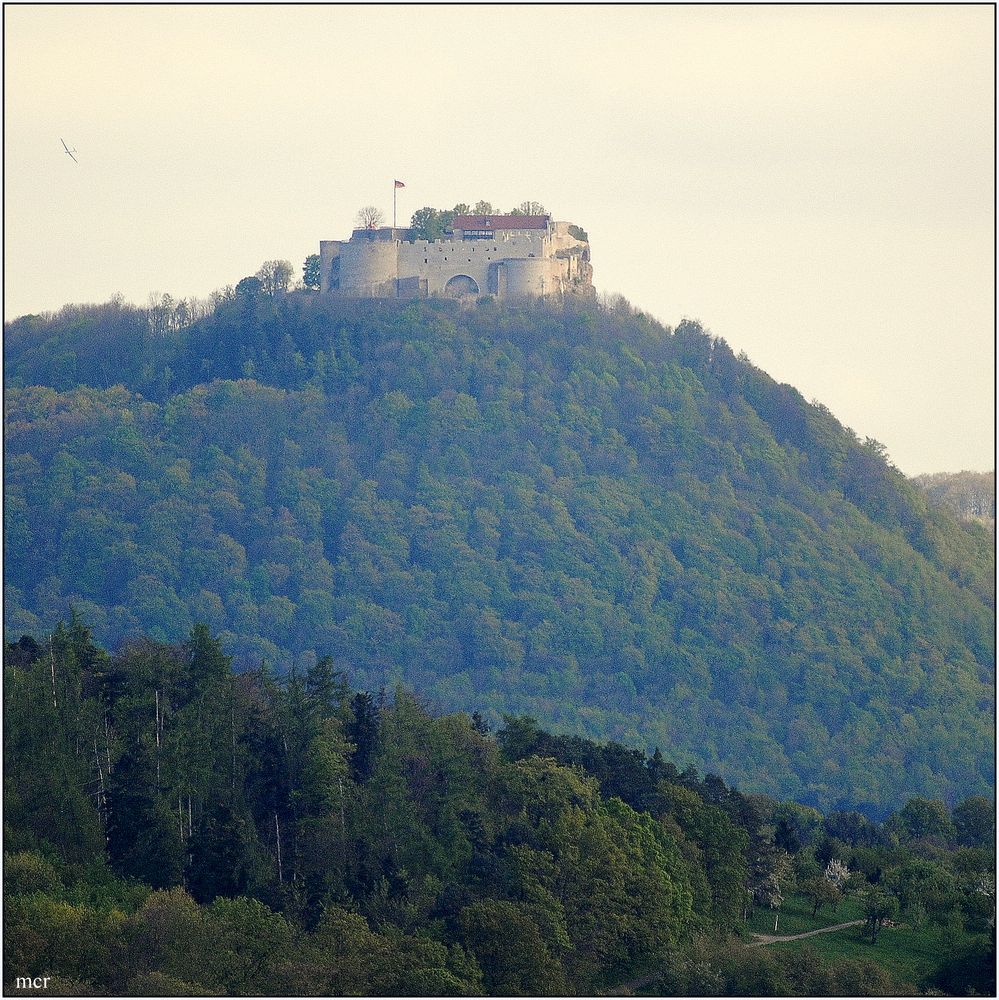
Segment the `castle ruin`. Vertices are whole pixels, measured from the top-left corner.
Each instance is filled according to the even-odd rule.
[[[416,238],[414,230],[393,227],[355,229],[349,241],[320,241],[321,291],[346,298],[425,298],[432,295],[459,298],[489,294],[501,299],[563,297],[567,295],[594,296],[589,244],[583,230],[567,222],[554,222],[549,215],[463,215],[455,217],[446,239],[430,241]]]

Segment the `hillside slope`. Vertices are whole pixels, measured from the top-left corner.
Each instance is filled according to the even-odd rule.
[[[72,603],[102,641],[113,645],[140,632],[173,641],[204,620],[242,664],[266,661],[284,670],[331,653],[359,687],[403,681],[443,708],[532,713],[551,727],[665,749],[748,789],[878,813],[915,793],[954,800],[992,787],[993,568],[989,535],[928,507],[925,497],[888,464],[877,442],[861,443],[826,411],[768,377],[690,322],[672,331],[629,309],[502,308],[488,302],[464,313],[445,303],[342,303],[237,295],[194,323],[168,308],[148,312],[111,304],[16,321],[7,328],[7,629],[40,633]]]

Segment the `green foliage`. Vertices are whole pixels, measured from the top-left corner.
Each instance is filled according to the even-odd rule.
[[[18,822],[11,843],[37,842],[58,864],[36,847],[9,857],[6,888],[24,968],[44,967],[61,978],[130,993],[141,988],[234,994],[321,991],[400,995],[581,990],[682,941],[696,917],[691,880],[702,882],[695,839],[679,844],[682,835],[617,799],[602,799],[596,779],[538,756],[510,760],[465,716],[434,717],[401,688],[391,700],[361,692],[352,697],[331,659],[278,683],[263,671],[236,676],[206,627],[195,625],[188,640],[172,646],[138,639],[112,659],[94,646],[81,622],[55,629],[51,663],[39,645],[21,641],[8,647],[7,676],[13,679],[5,751],[20,785],[8,785],[7,814]],[[43,741],[22,713],[50,692],[52,661],[63,721],[74,733],[87,721],[96,739],[93,757],[55,739],[48,757],[26,755]],[[73,768],[82,785],[94,788],[93,840],[73,839],[72,786],[58,787],[54,805],[16,793],[41,779],[40,770]],[[84,951],[98,933],[106,935],[94,957]]]
[[[245,277],[238,282],[235,288],[235,293],[243,299],[252,298],[262,293],[264,289],[264,284],[259,275]]]
[[[877,817],[915,795],[949,801],[990,792],[992,784],[993,568],[989,540],[935,510],[879,453],[788,387],[777,385],[692,322],[670,331],[627,307],[454,309],[446,303],[364,304],[266,296],[250,278],[208,316],[153,337],[150,316],[121,307],[16,321],[7,328],[7,626],[41,638],[42,623],[84,608],[98,638],[114,647],[144,632],[161,642],[179,642],[197,621],[208,622],[243,669],[306,670],[324,655],[352,667],[357,685],[374,691],[401,681],[448,710],[477,708],[492,725],[506,713],[531,713],[545,726],[650,751],[654,745],[751,790]],[[814,834],[786,816],[789,837]]]
[[[936,959],[919,958],[919,976],[970,991],[988,980],[976,967],[994,923],[994,852],[981,846],[948,848],[917,825],[904,845],[896,834],[940,810],[912,802],[851,846],[830,836],[790,857],[778,844],[774,817],[797,817],[814,835],[824,818],[800,806],[744,795],[719,779],[625,747],[548,733],[529,717],[510,717],[494,739],[482,723],[462,715],[435,717],[409,692],[352,695],[333,659],[323,659],[279,682],[262,670],[235,675],[217,640],[201,625],[174,646],[140,639],[108,658],[78,618],[53,630],[50,649],[25,639],[6,647],[8,694],[5,757],[19,781],[5,790],[8,845],[5,884],[9,969],[46,971],[57,992],[110,994],[361,995],[591,994],[615,986],[643,967],[668,968],[662,989],[709,993],[898,993],[900,981],[868,960],[875,947],[895,969],[893,935],[878,934],[898,914],[934,945]],[[867,954],[829,963],[808,949],[775,955],[725,943],[725,931],[742,926],[748,888],[760,883],[770,904],[785,909],[784,932],[814,929],[821,905],[839,898],[831,876],[848,886],[849,871],[867,870],[878,883],[844,902],[835,920],[866,919]],[[92,789],[92,838],[80,837],[73,783],[52,784],[53,804],[25,794],[51,770]],[[954,809],[966,837],[982,825],[980,802]],[[748,927],[771,929],[769,913],[759,911]],[[867,830],[840,817],[831,830]],[[805,896],[792,896],[795,870]],[[47,702],[53,712],[23,715]]]
[[[432,241],[445,239],[450,230],[451,225],[456,214],[454,210],[439,210],[429,207],[425,207],[415,211],[411,217],[410,226],[410,238],[415,239],[420,239]]]
[[[289,951],[293,941],[293,931],[284,918],[256,900],[238,898],[216,900],[204,913],[207,935],[213,943],[210,953],[206,957],[207,966],[201,976],[224,994],[241,992],[251,985],[268,993],[279,993],[281,983],[275,975],[275,959]]]
[[[957,842],[963,846],[972,847],[984,847],[995,841],[995,822],[996,812],[994,803],[982,796],[971,796],[954,807],[951,818]]]
[[[898,901],[895,897],[876,887],[871,887],[865,893],[862,899],[863,914],[865,921],[865,928],[870,934],[872,944],[876,943],[878,935],[886,922],[894,918],[899,913],[899,906]]]
[[[269,295],[287,291],[294,274],[294,266],[287,260],[270,260],[263,263],[255,276],[260,280],[262,291]]]
[[[306,257],[303,267],[303,283],[306,288],[317,290],[321,287],[321,260],[319,254],[311,254]]]
[[[91,771],[95,759],[94,742],[100,719],[94,703],[84,697],[84,679],[105,668],[107,657],[92,644],[89,631],[74,617],[68,629],[60,624],[49,637],[44,648],[33,643],[31,662],[5,667],[5,705],[12,710],[3,731],[9,761],[30,760],[33,766],[33,780],[25,781],[23,772],[9,766],[4,773],[5,820],[25,834],[26,846],[52,846],[66,861],[79,862],[93,856],[102,843],[99,814],[90,795]]]
[[[841,893],[830,881],[823,877],[813,877],[799,884],[800,890],[813,905],[813,916],[817,914],[822,907],[828,904],[831,908],[835,908],[841,897]]]
[[[904,840],[929,840],[946,843],[952,840],[955,833],[949,812],[945,803],[939,800],[928,800],[917,796],[908,800],[896,816],[893,826]]]
[[[15,855],[4,855],[4,886],[6,891],[14,895],[27,895],[35,892],[52,893],[62,885],[56,869],[38,852],[20,852]]]
[[[201,957],[205,932],[204,913],[180,887],[152,893],[129,919],[130,966],[136,976],[158,973],[172,978],[183,979],[192,974],[195,969],[192,961]]]
[[[225,802],[208,806],[200,821],[197,831],[191,833],[188,845],[187,883],[193,896],[200,902],[210,902],[219,896],[233,897],[245,893],[252,884],[255,833],[250,820]],[[180,813],[180,822],[184,820],[182,803]]]
[[[943,473],[915,476],[913,482],[925,492],[930,503],[950,511],[963,521],[979,523],[995,530],[995,517],[996,495],[995,470],[986,474],[966,471],[952,474]]]
[[[959,954],[980,958],[987,953],[987,939],[969,935],[948,946],[943,943],[940,927],[930,924],[917,927],[903,919],[879,932],[876,943],[871,943],[869,929],[862,924],[798,940],[783,942],[762,949],[784,962],[786,955],[808,949],[815,952],[825,962],[840,968],[861,965],[873,966],[885,977],[897,984],[895,990],[897,994],[915,995],[933,985],[938,974],[949,965],[951,956]],[[859,903],[847,898],[834,918],[820,913],[816,919],[811,918],[812,905],[802,896],[787,899],[781,930],[788,934],[802,933],[822,926],[863,918]],[[987,967],[972,969],[965,966],[963,975],[989,976],[991,970]],[[953,993],[965,996],[971,993],[967,979]],[[836,995],[866,995],[866,990],[840,990]],[[772,920],[768,929],[764,922],[750,926],[764,933],[772,931]]]
[[[956,952],[948,955],[941,966],[929,978],[929,984],[947,995],[967,995],[990,996],[996,994],[996,954],[995,935],[973,939],[961,945]]]
[[[824,959],[811,944],[812,939],[793,950],[781,947],[747,949],[742,941],[701,939],[685,954],[679,955],[656,981],[657,996],[892,996],[914,993],[915,989],[904,979],[893,975],[869,958]]]
[[[497,213],[489,201],[479,200],[471,209],[467,203],[459,203],[449,210],[435,209],[429,206],[418,209],[413,213],[410,223],[410,238],[434,241],[448,238],[455,216],[471,214],[483,216],[497,214],[520,215],[541,215],[546,214],[544,207],[539,202],[527,201],[506,213]],[[571,231],[579,227],[569,227]],[[585,239],[585,235],[576,238]]]
[[[484,983],[487,995],[509,996],[514,995],[564,995],[567,991],[565,980],[552,972],[558,968],[537,925],[522,907],[512,902],[484,899],[465,907],[459,915],[458,921],[463,943],[475,956],[484,974]]]

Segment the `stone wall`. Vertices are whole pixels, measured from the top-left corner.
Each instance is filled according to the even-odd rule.
[[[399,244],[399,265],[401,275],[417,274],[427,279],[428,295],[444,294],[448,281],[458,275],[466,275],[475,281],[481,294],[497,294],[490,287],[490,270],[503,261],[516,258],[540,257],[546,253],[546,239],[542,233],[530,233],[497,234],[497,238],[478,240],[445,240],[430,242],[421,240]]]
[[[589,245],[568,234],[568,223],[557,223],[546,230],[497,230],[491,239],[410,240],[408,229],[355,230],[350,241],[320,241],[320,261],[323,291],[347,297],[407,297],[435,295],[462,296],[492,294],[501,298],[553,296],[581,292],[592,294]]]

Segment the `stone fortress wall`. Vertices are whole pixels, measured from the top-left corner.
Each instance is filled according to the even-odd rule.
[[[490,294],[498,298],[559,297],[569,294],[594,295],[588,243],[570,234],[570,222],[552,222],[548,217],[491,216],[487,217],[459,217],[448,239],[433,241],[413,239],[409,228],[355,229],[349,241],[320,241],[321,291],[348,298],[446,296],[458,298]]]

